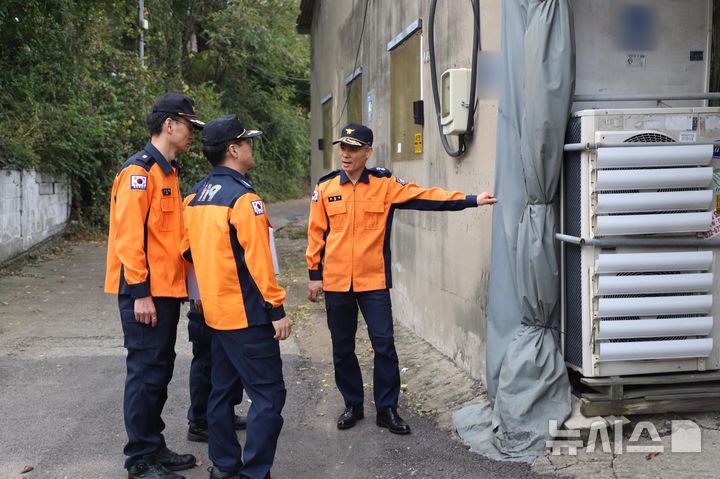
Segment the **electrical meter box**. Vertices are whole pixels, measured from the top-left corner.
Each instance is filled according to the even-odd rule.
[[[468,119],[471,70],[466,68],[459,68],[446,70],[441,77],[441,121],[443,128],[443,134],[448,135],[459,135],[465,133]]]

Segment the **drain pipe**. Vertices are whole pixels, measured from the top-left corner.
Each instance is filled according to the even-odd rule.
[[[557,233],[554,238],[561,242],[578,245],[581,247],[587,246],[604,247],[685,247],[689,248],[704,247],[720,247],[720,239],[680,238],[625,238],[607,239],[585,238]]]
[[[567,152],[572,152],[592,150],[596,150],[600,148],[628,148],[649,147],[660,146],[664,147],[695,146],[713,145],[717,144],[713,142],[694,142],[690,143],[672,142],[642,142],[620,143],[585,142],[587,143],[577,143],[565,144],[563,149]]]

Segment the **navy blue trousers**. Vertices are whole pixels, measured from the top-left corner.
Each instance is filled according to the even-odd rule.
[[[238,473],[242,478],[264,479],[269,477],[275,454],[277,442],[283,423],[281,414],[286,398],[286,390],[283,378],[279,342],[273,338],[275,331],[271,324],[236,330],[212,330],[212,387],[208,404],[209,456],[215,467],[224,472]],[[247,415],[247,426],[244,453],[238,441],[233,422],[235,401],[243,388],[252,402]]]
[[[192,301],[188,315],[188,329],[189,339],[192,343],[193,357],[191,362],[189,378],[190,405],[187,416],[188,420],[195,423],[206,421],[208,400],[211,388],[211,330],[205,323],[203,315],[194,308],[194,304]]]
[[[161,417],[167,397],[167,387],[172,377],[175,357],[175,347],[181,300],[177,298],[153,298],[157,314],[157,324],[154,328],[136,321],[134,314],[134,299],[128,295],[118,295],[118,301],[124,337],[124,345],[127,350],[126,366],[127,370],[124,393],[124,418],[128,441],[124,449],[126,457],[125,468],[129,467],[144,456],[153,454],[166,445],[162,432],[166,426]]]
[[[361,405],[364,400],[363,382],[360,368],[355,351],[355,343],[358,320],[358,308],[362,313],[367,325],[369,336],[374,352],[373,389],[376,411],[382,411],[388,408],[397,408],[400,389],[400,379],[397,355],[394,344],[392,310],[389,289],[362,292],[325,292],[325,297],[328,326],[331,334],[336,384],[344,399],[346,406]]]
[[[204,316],[195,309],[193,300],[191,301],[188,313],[188,329],[189,339],[192,344],[193,356],[190,369],[189,381],[190,404],[187,415],[188,420],[194,423],[207,422],[207,412],[208,400],[211,389],[211,352],[212,330],[206,325]],[[239,405],[242,401],[242,388],[234,403]]]

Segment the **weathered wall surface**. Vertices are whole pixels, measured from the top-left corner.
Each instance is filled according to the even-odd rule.
[[[0,264],[8,260],[46,239],[62,231],[69,217],[70,207],[70,189],[67,181],[32,171],[0,170]]]

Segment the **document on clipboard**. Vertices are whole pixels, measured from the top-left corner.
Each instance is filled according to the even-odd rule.
[[[279,263],[277,253],[273,228],[269,226],[269,235],[270,247],[273,265],[276,277],[280,275]]]

